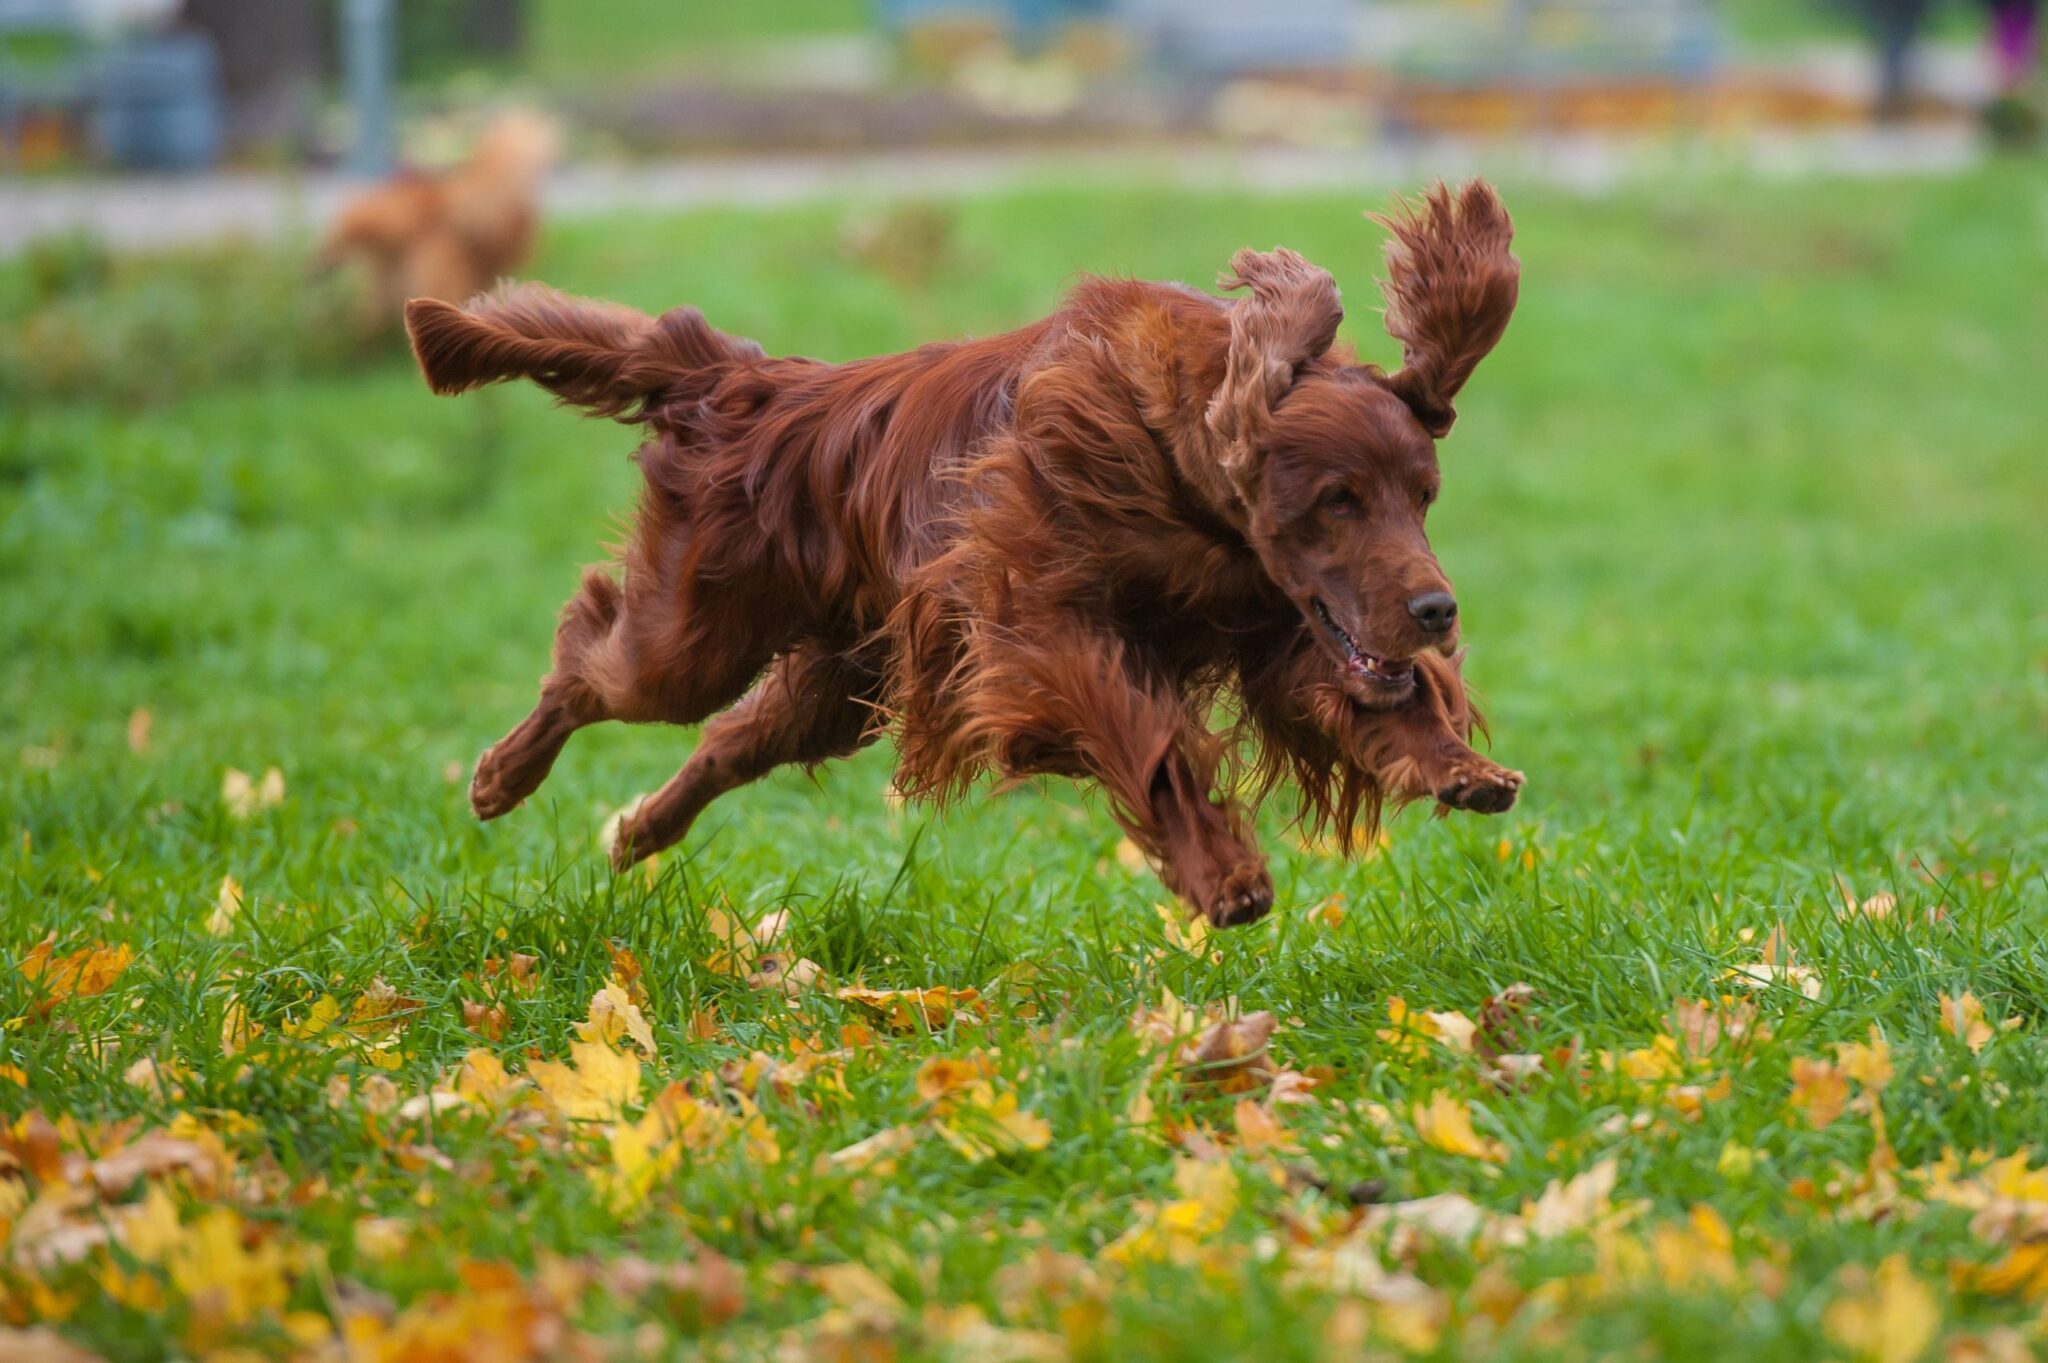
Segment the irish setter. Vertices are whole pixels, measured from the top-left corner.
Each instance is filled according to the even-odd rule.
[[[537,708],[479,760],[470,799],[481,819],[500,817],[537,789],[575,730],[601,720],[711,722],[679,774],[623,821],[612,855],[621,868],[676,842],[713,799],[785,763],[819,764],[894,732],[903,793],[945,799],[983,773],[1091,777],[1172,890],[1218,926],[1257,920],[1274,897],[1245,809],[1291,779],[1311,829],[1331,826],[1347,850],[1375,826],[1383,801],[1432,797],[1444,807],[1494,813],[1510,807],[1523,780],[1468,745],[1475,718],[1459,676],[1456,601],[1423,533],[1457,393],[1506,328],[1519,290],[1509,219],[1491,187],[1477,180],[1389,216],[1386,328],[1404,347],[1401,368],[1389,375],[1334,344],[1342,312],[1332,276],[1288,249],[1239,252],[1222,284],[1235,301],[1174,284],[1089,278],[1048,318],[1007,334],[841,364],[772,356],[680,307],[658,317],[525,284],[458,306],[417,299],[406,318],[426,382],[444,395],[523,375],[574,405],[642,428],[643,494],[619,579],[593,568],[563,612]],[[1234,722],[1212,733],[1219,702]]]

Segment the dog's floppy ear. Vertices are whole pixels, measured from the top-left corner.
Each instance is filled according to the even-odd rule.
[[[1233,257],[1230,272],[1218,280],[1225,290],[1249,288],[1250,294],[1231,309],[1225,376],[1205,409],[1208,427],[1220,443],[1223,468],[1240,489],[1248,479],[1258,436],[1303,366],[1330,349],[1343,315],[1337,287],[1330,274],[1289,249],[1279,248],[1269,252],[1242,250]]]
[[[1386,248],[1389,277],[1383,286],[1387,302],[1384,325],[1403,346],[1403,367],[1387,381],[1435,438],[1447,434],[1455,419],[1453,400],[1479,361],[1498,343],[1518,299],[1519,263],[1511,252],[1512,223],[1491,185],[1475,178],[1454,194],[1440,182],[1426,193],[1420,205],[1399,204],[1392,214],[1371,216],[1392,233]]]

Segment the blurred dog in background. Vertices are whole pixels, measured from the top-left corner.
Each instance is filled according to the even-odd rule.
[[[537,231],[539,183],[557,155],[561,137],[553,121],[526,110],[500,114],[486,127],[465,163],[441,172],[404,171],[347,202],[327,234],[318,258],[324,268],[361,268],[367,275],[376,324],[380,326],[399,320],[406,300],[423,296],[460,303],[484,291],[525,262]]]

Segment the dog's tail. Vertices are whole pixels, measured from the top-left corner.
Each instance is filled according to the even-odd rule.
[[[404,316],[415,356],[431,390],[451,395],[510,378],[528,377],[564,401],[597,414],[632,421],[685,378],[715,366],[761,357],[759,346],[712,329],[695,308],[676,308],[656,318],[619,304],[573,297],[539,284],[507,285],[461,306],[425,297],[408,302]]]

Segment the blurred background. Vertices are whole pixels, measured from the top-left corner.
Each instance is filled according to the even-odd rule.
[[[755,0],[684,4],[633,0],[0,0],[0,168],[33,184],[10,184],[0,243],[81,225],[115,240],[149,240],[324,221],[350,178],[457,163],[490,110],[513,100],[549,109],[569,129],[568,158],[551,193],[565,212],[651,192],[680,200],[703,188],[678,160],[739,157],[721,184],[728,194],[797,194],[828,170],[818,159],[883,156],[899,187],[991,182],[1031,150],[1085,157],[1144,150],[1194,176],[1205,152],[1263,146],[1293,153],[1261,172],[1298,183],[1358,176],[1362,164],[1517,157],[1587,181],[1701,144],[1778,166],[1882,170],[1952,165],[1977,155],[1983,138],[2025,144],[2038,130],[2036,0],[1260,0]],[[151,212],[132,211],[133,199],[62,195],[53,186],[76,176],[187,176],[184,193],[161,188]],[[649,192],[594,172],[666,167]]]

